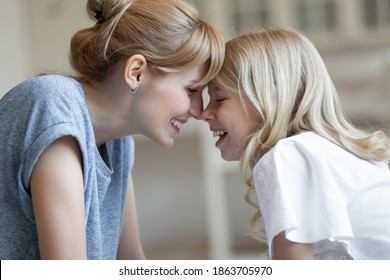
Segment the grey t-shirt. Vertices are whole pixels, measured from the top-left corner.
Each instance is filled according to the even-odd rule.
[[[42,152],[55,140],[67,135],[75,138],[78,142],[82,154],[84,175],[84,196],[88,259],[115,259],[123,223],[126,198],[128,176],[134,162],[134,142],[132,137],[125,137],[108,142],[103,146],[103,152],[99,152],[96,146],[95,139],[84,92],[81,85],[74,79],[58,75],[43,75],[28,80],[20,84],[8,92],[0,101],[0,259],[36,259],[40,258],[35,220],[31,197],[29,184],[33,168]]]

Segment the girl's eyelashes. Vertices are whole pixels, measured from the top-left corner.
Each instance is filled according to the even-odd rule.
[[[220,103],[221,102],[227,99],[224,97],[217,97],[216,96],[215,101]]]

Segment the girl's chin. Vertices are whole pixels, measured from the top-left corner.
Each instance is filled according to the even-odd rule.
[[[236,152],[230,151],[225,151],[221,150],[221,157],[226,161],[238,161],[240,160],[239,157]]]

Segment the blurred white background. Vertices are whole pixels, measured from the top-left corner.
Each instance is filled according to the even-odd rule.
[[[134,169],[134,178],[141,235],[147,257],[151,259],[227,259],[260,258],[261,249],[256,242],[246,235],[249,219],[254,211],[244,200],[246,188],[242,181],[236,164],[223,162],[214,146],[214,141],[205,123],[192,121],[175,141],[174,147],[166,149],[140,136],[136,137],[136,163]],[[339,92],[346,110],[358,125],[390,131],[390,0],[193,0],[201,13],[219,28],[228,39],[240,32],[259,26],[273,25],[293,27],[304,31],[319,49]],[[73,33],[82,28],[92,25],[85,13],[85,0],[0,0],[0,98],[14,85],[29,77],[42,73],[67,73],[70,69],[67,61],[69,41]]]

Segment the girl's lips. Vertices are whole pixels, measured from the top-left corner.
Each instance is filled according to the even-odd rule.
[[[219,138],[216,143],[215,142],[216,147],[220,147],[219,146],[223,141],[226,135],[227,135],[227,131],[223,129],[212,129],[211,131],[213,132],[213,136],[215,137],[219,137]]]
[[[224,140],[227,134],[228,133],[225,133],[221,135],[220,136],[216,143],[215,144],[215,145],[218,149],[219,147]]]

